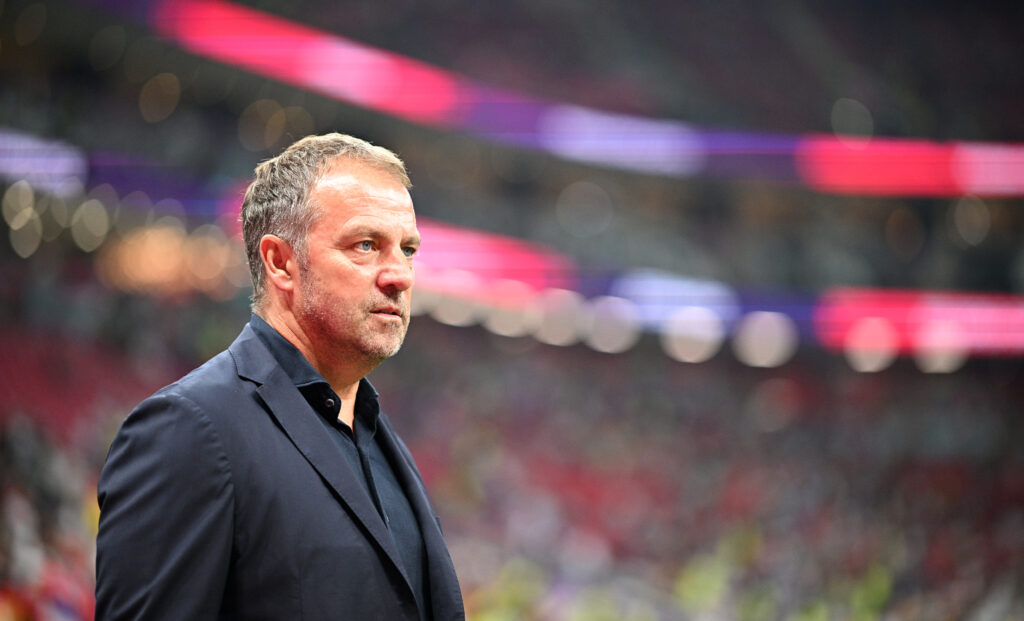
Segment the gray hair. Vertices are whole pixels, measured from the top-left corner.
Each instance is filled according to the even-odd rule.
[[[337,133],[318,136],[308,136],[297,141],[279,155],[258,165],[255,170],[255,178],[246,191],[241,210],[241,220],[246,253],[254,289],[252,301],[254,310],[261,306],[265,293],[265,275],[259,248],[261,239],[268,234],[276,235],[292,246],[301,265],[305,265],[308,233],[321,215],[321,208],[309,199],[312,190],[333,163],[342,159],[374,167],[390,174],[406,188],[410,188],[411,184],[402,159],[389,150],[351,136]]]

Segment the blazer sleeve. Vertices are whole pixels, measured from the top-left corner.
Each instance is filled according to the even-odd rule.
[[[223,599],[231,557],[233,525],[233,494],[229,461],[213,424],[194,402],[178,394],[163,391],[141,403],[126,420],[111,446],[98,485],[98,499],[101,512],[97,540],[96,573],[96,620],[144,619],[149,620],[180,619],[199,620],[216,618]]]

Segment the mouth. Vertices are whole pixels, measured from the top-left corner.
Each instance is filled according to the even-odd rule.
[[[396,307],[389,307],[384,307],[373,310],[371,314],[388,317],[393,317],[401,319],[403,315],[402,311]]]

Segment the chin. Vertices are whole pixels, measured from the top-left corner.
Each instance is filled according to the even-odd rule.
[[[385,344],[381,343],[368,347],[364,348],[364,352],[368,358],[374,359],[378,361],[382,361],[393,356],[399,352],[402,345],[402,341],[395,343],[389,343]]]

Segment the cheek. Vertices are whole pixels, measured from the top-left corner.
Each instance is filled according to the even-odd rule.
[[[344,259],[337,259],[324,266],[323,275],[323,281],[338,289],[347,290],[356,288],[364,281],[369,278],[369,270]]]

